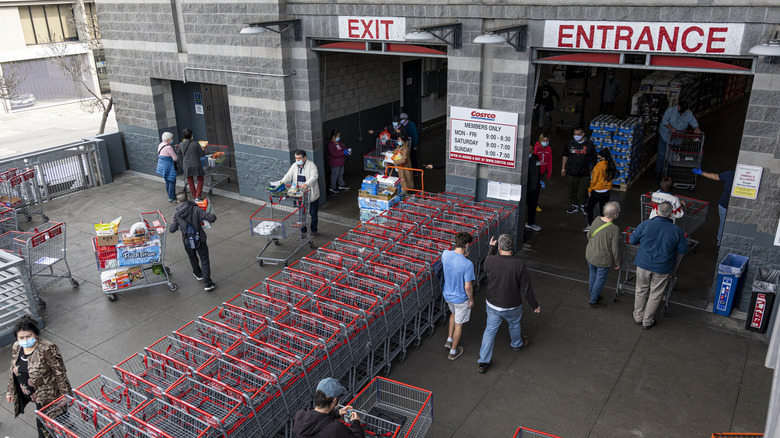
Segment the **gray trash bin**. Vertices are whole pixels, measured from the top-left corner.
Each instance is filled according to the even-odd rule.
[[[760,267],[757,273],[753,285],[748,316],[745,329],[761,333],[765,333],[769,325],[780,278],[780,270],[762,267]]]

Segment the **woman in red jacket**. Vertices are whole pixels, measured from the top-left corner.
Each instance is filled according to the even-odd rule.
[[[549,144],[550,140],[547,133],[540,134],[539,139],[535,144],[533,153],[539,157],[540,165],[540,180],[546,177],[548,183],[552,173],[552,152]],[[537,204],[536,211],[541,212],[542,210]]]
[[[343,178],[345,162],[345,156],[352,154],[352,148],[347,148],[340,140],[341,133],[337,130],[333,130],[330,134],[329,141],[327,146],[328,154],[328,160],[331,171],[331,180],[329,193],[336,194],[344,190],[349,190],[349,187],[346,186]]]

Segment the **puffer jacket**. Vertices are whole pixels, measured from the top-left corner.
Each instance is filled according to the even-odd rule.
[[[64,362],[58,347],[54,344],[38,336],[36,343],[36,347],[33,352],[28,358],[29,385],[36,391],[32,395],[33,400],[42,406],[45,406],[64,394],[72,394],[72,389],[66,373]],[[13,400],[15,417],[22,413],[22,409],[20,393],[21,390],[14,376],[13,372],[22,349],[17,341],[12,347],[11,367],[7,390]]]

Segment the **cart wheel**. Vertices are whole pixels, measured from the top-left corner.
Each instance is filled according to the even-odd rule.
[[[166,274],[170,275],[171,271],[169,267],[165,267]]]
[[[28,216],[27,214],[26,219],[29,223],[32,219],[33,218],[29,215]]]
[[[37,300],[38,304],[41,309],[46,308],[46,302],[42,299],[38,298]]]
[[[312,243],[314,242],[309,242],[309,245],[311,249],[316,249],[316,246]]]
[[[384,369],[383,375],[384,377],[388,377],[390,374],[391,368],[391,364],[388,364]]]
[[[45,222],[48,222],[49,221],[49,217],[47,215],[43,214],[42,216],[42,220]],[[28,220],[30,220],[29,218]]]
[[[78,288],[79,286],[79,285],[78,281],[72,278],[70,278],[70,281],[73,288]]]
[[[229,183],[230,183],[230,177],[228,177],[230,176],[226,177],[226,182]]]
[[[666,305],[665,305],[663,309],[662,314],[664,317],[668,316],[668,312],[669,308],[668,304]]]
[[[440,316],[438,322],[437,320],[437,325],[440,326],[444,326],[447,322],[447,314],[445,313]]]
[[[613,303],[617,303],[618,301],[618,295],[616,292],[613,297]]]
[[[169,283],[168,285],[170,290],[172,291],[176,291],[178,288],[177,284],[175,283]]]
[[[209,196],[212,196],[213,194],[213,188],[210,188],[208,192]]]
[[[114,302],[118,300],[118,295],[116,294],[108,294],[108,299],[110,302]]]
[[[286,261],[285,260],[283,264],[285,268],[286,267],[288,266],[288,262]]]
[[[278,239],[274,239],[274,241],[275,245],[280,246],[278,245],[282,245],[281,244]]]
[[[398,356],[398,363],[400,364],[404,362],[406,358],[406,350],[402,350]]]
[[[435,331],[435,327],[436,326],[432,325],[428,328],[428,331],[426,336],[427,338],[431,338],[433,335]]]
[[[418,350],[421,344],[421,339],[419,336],[414,342],[413,347],[412,345],[413,350]]]
[[[259,260],[258,262],[260,267],[264,266],[264,262],[263,260]]]

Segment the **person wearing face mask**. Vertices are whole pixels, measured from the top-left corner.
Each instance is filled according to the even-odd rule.
[[[307,159],[306,151],[302,150],[296,150],[294,154],[295,161],[282,179],[282,184],[295,186],[301,190],[309,190],[309,213],[311,217],[311,237],[318,237],[318,216],[319,198],[320,194],[318,182],[318,170],[316,165]],[[301,234],[307,234],[307,227],[301,227]]]
[[[560,97],[553,87],[550,86],[548,81],[544,80],[542,86],[537,88],[534,104],[534,109],[538,111],[538,125],[540,129],[544,127],[545,118],[548,122],[549,126],[552,126],[552,122],[551,113],[555,107],[554,99],[560,102]]]
[[[528,178],[526,186],[526,197],[525,195],[527,210],[527,220],[524,227],[536,231],[541,231],[541,227],[535,224],[535,218],[537,210],[539,196],[541,189],[545,187],[545,183],[542,181],[540,169],[541,169],[541,162],[539,157],[535,153],[530,153],[529,157]]]
[[[38,411],[64,394],[72,395],[72,389],[67,376],[63,359],[57,346],[49,341],[40,337],[40,333],[36,321],[28,315],[23,315],[16,324],[13,331],[17,340],[12,347],[11,370],[8,383],[6,400],[14,405],[13,413],[15,417],[23,413],[26,406],[30,402],[34,403]],[[51,436],[38,417],[37,426],[39,438]]]
[[[656,176],[660,176],[664,169],[664,164],[666,159],[667,145],[671,142],[672,145],[680,144],[683,139],[676,139],[671,136],[678,131],[682,131],[687,130],[689,126],[693,127],[696,134],[700,134],[699,123],[690,109],[686,101],[680,100],[677,106],[668,108],[664,114],[658,130],[658,144],[657,159],[655,169]]]
[[[391,140],[395,140],[401,132],[406,132],[406,128],[402,125],[400,116],[393,116],[391,125],[383,128],[379,130],[369,130],[368,133],[372,135],[377,131],[381,132],[385,130],[388,131]]]
[[[579,210],[586,215],[586,205],[588,198],[587,192],[590,181],[590,172],[596,157],[596,149],[594,144],[584,134],[584,130],[580,127],[575,127],[573,134],[573,139],[568,141],[565,146],[563,152],[561,175],[565,177],[569,188],[569,196],[571,203],[570,208],[565,213],[571,214],[575,213]]]
[[[552,175],[552,154],[550,144],[550,139],[548,133],[541,133],[539,139],[535,144],[533,150],[533,154],[538,156],[540,163],[540,180],[545,177],[548,183]],[[538,213],[542,212],[542,210],[537,203],[536,212]]]
[[[607,73],[603,83],[599,84],[599,90],[602,91],[602,112],[605,114],[613,114],[613,112],[617,96],[623,91],[620,82],[614,77],[614,70],[610,69]]]
[[[330,134],[327,147],[329,163],[331,170],[331,179],[329,193],[334,194],[351,189],[345,183],[343,178],[345,163],[345,157],[352,154],[352,149],[345,146],[341,141],[341,133],[337,130],[333,130]]]
[[[408,168],[410,163],[410,152],[409,139],[405,132],[401,132],[396,141],[396,147],[393,152],[393,166]],[[397,169],[398,175],[402,179],[401,184],[404,189],[414,189],[414,184],[413,171],[406,169]]]
[[[605,205],[609,200],[611,192],[612,182],[619,174],[619,172],[608,148],[603,148],[598,153],[598,161],[591,173],[591,181],[588,190],[588,202],[586,206],[587,221],[588,225],[583,231],[588,233],[590,224],[594,222],[594,210],[596,205],[599,205],[601,214],[604,215],[604,209]]]
[[[400,126],[405,129],[410,141],[411,155],[411,162],[413,168],[418,168],[417,156],[417,152],[419,144],[419,137],[417,128],[415,123],[409,120],[407,113],[400,113]]]

